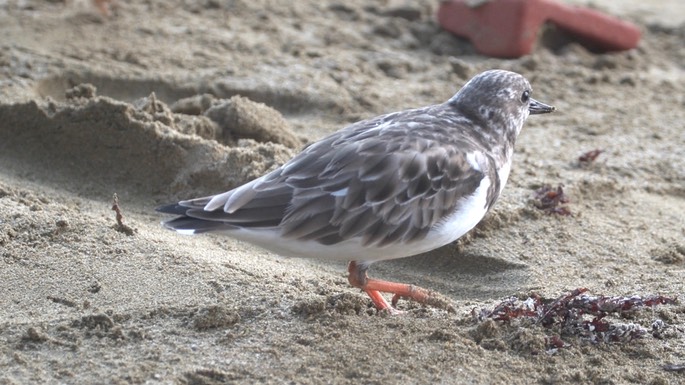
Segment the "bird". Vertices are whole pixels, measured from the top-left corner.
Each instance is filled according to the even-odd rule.
[[[260,177],[223,193],[183,201],[158,207],[157,211],[177,216],[164,222],[164,226],[183,234],[219,232],[287,257],[307,257],[348,262],[348,280],[351,285],[366,292],[377,310],[395,312],[398,299],[406,298],[429,305],[442,303],[438,293],[413,285],[370,278],[367,272],[372,263],[420,254],[446,245],[460,238],[479,223],[501,194],[509,176],[516,139],[529,115],[555,112],[555,107],[533,99],[531,84],[519,73],[496,69],[477,74],[444,103],[390,113],[354,123],[309,145],[283,165]],[[381,293],[392,294],[392,307]]]

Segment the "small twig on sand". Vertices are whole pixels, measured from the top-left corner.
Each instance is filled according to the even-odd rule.
[[[117,223],[114,227],[114,229],[127,235],[131,236],[135,234],[136,230],[127,225],[123,223],[123,216],[119,205],[119,201],[118,197],[115,192],[113,195],[113,204],[111,209],[116,212],[116,219]]]

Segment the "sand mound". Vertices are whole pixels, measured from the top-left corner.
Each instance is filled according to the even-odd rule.
[[[284,142],[293,147],[299,144],[291,131],[274,123],[276,112],[246,99],[241,100],[242,105],[261,108],[262,115],[238,110],[231,113],[232,121],[218,123],[205,116],[196,116],[174,113],[153,95],[136,101],[131,104],[96,95],[92,87],[83,85],[69,91],[67,102],[38,101],[9,105],[0,105],[0,120],[4,122],[1,134],[7,139],[0,143],[2,161],[24,170],[34,178],[44,179],[62,187],[89,195],[117,192],[121,195],[132,194],[140,196],[172,198],[214,193],[226,190],[263,174],[291,157],[294,150],[277,142]],[[233,130],[231,146],[224,145],[216,140],[225,141],[227,129]],[[221,111],[221,107],[232,102],[218,100],[211,111]]]

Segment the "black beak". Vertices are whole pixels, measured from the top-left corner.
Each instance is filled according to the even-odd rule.
[[[549,113],[554,111],[557,109],[553,106],[551,106],[540,102],[532,98],[530,98],[529,103],[529,110],[530,114],[538,114]]]

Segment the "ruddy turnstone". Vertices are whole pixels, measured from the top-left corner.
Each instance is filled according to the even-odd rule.
[[[529,114],[551,113],[555,108],[532,99],[530,83],[520,74],[502,70],[490,70],[475,76],[445,103],[387,114],[355,123],[312,144],[279,168],[259,178],[224,193],[159,207],[157,211],[179,215],[163,224],[170,229],[189,234],[219,231],[237,239],[249,242],[284,256],[324,258],[349,261],[349,284],[365,291],[379,310],[392,309],[380,292],[393,293],[392,304],[404,296],[429,305],[437,294],[416,286],[368,278],[367,270],[373,262],[410,256],[429,251],[455,241],[475,226],[492,206],[500,194],[509,176],[515,140]]]

